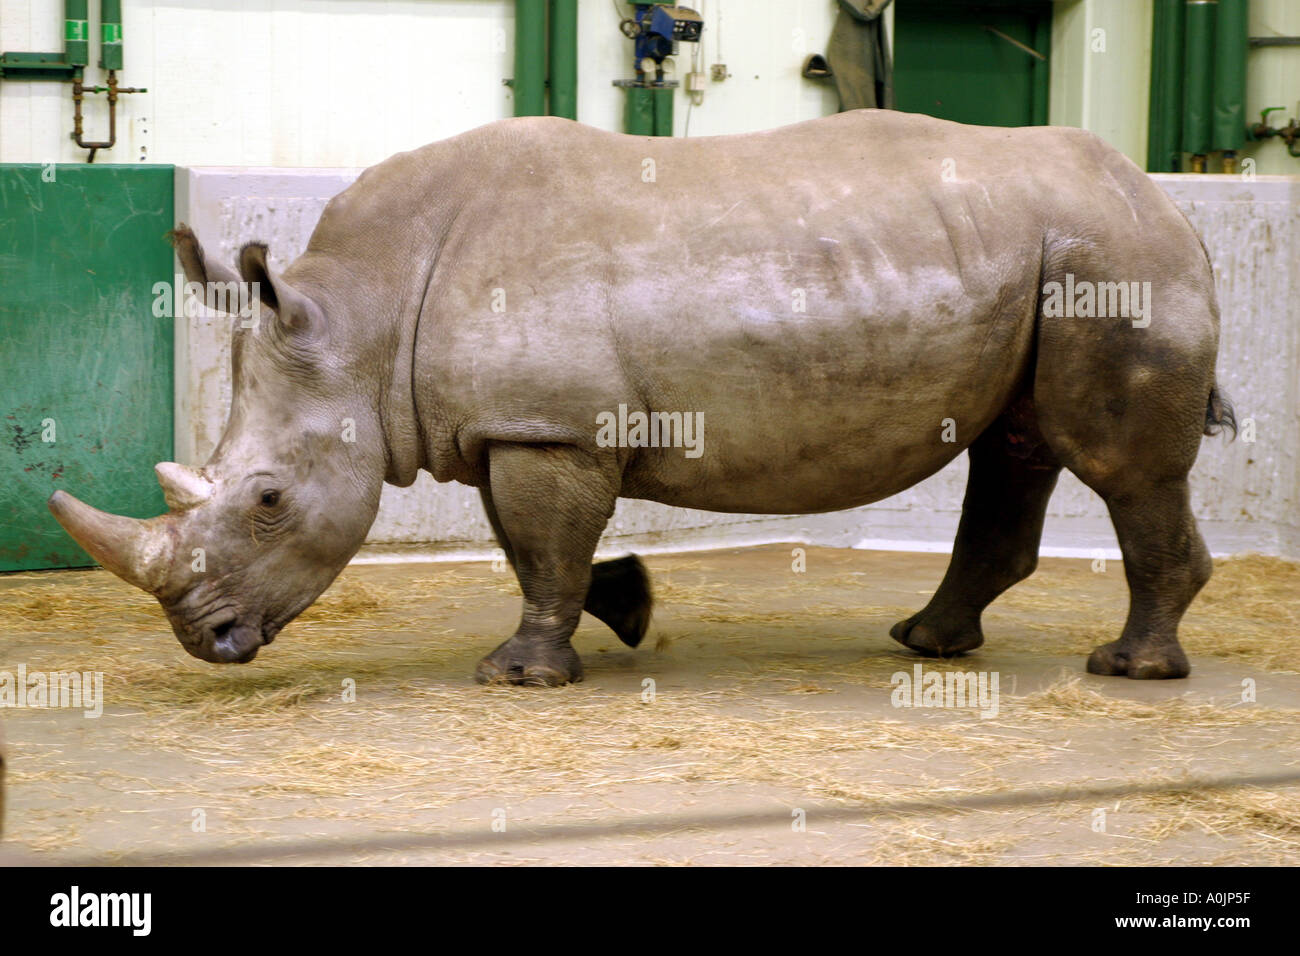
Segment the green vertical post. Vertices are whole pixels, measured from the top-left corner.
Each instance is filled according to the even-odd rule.
[[[1213,125],[1214,45],[1218,4],[1212,0],[1189,0],[1186,4],[1184,59],[1184,78],[1182,148],[1184,152],[1203,155],[1211,150]]]
[[[107,70],[123,70],[123,50],[121,0],[101,0],[100,8],[101,22],[100,68]]]
[[[653,93],[653,135],[669,137],[673,135],[674,88],[654,88]]]
[[[72,66],[83,67],[88,65],[89,44],[88,39],[88,0],[65,0],[64,6],[65,14],[64,50],[67,63]]]
[[[1220,0],[1218,7],[1217,29],[1215,38],[1212,148],[1216,150],[1239,150],[1244,143],[1247,122],[1245,117],[1246,65],[1248,46],[1248,0]]]
[[[644,87],[626,87],[626,95],[624,130],[629,135],[648,136],[654,135],[654,102],[651,89]]]
[[[551,0],[549,27],[549,55],[550,115],[576,120],[577,116],[576,102],[578,79],[577,50],[578,15],[578,0]]]
[[[1153,37],[1150,85],[1147,172],[1178,172],[1181,166],[1185,0],[1155,0],[1153,15]]]
[[[546,24],[547,0],[516,0],[514,102],[514,116],[538,116],[546,114]]]

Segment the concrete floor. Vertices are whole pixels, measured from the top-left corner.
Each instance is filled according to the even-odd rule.
[[[222,668],[192,660],[177,645],[156,605],[101,571],[0,577],[0,670],[102,670],[107,704],[97,720],[71,710],[4,710],[9,757],[8,859],[212,862],[1043,864],[1293,863],[1300,844],[1300,658],[1293,653],[1300,602],[1291,569],[1248,577],[1224,565],[1185,623],[1192,678],[1151,684],[1084,674],[1089,647],[1118,635],[1128,598],[1118,563],[1097,574],[1087,561],[1052,559],[985,613],[986,647],[963,658],[924,667],[999,675],[998,714],[987,718],[968,707],[895,708],[893,677],[920,660],[888,638],[888,626],[923,605],[946,567],[947,556],[806,548],[803,573],[789,545],[648,558],[659,600],[654,626],[642,649],[627,650],[597,621],[586,617],[574,642],[587,666],[586,682],[562,689],[482,688],[472,683],[473,663],[513,630],[519,607],[514,578],[483,563],[355,566],[250,666]],[[1203,780],[1258,783],[1212,790]]]

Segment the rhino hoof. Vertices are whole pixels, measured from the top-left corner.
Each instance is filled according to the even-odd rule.
[[[566,653],[556,652],[543,656],[533,652],[524,657],[517,645],[512,646],[512,641],[508,641],[491,654],[483,658],[476,667],[475,680],[481,684],[536,686],[551,687],[580,682],[583,678],[583,669],[577,653],[569,646]]]
[[[923,612],[895,624],[890,631],[890,637],[925,657],[948,657],[976,649],[984,643],[984,637],[978,623],[961,626],[943,626],[922,621]]]
[[[1187,677],[1190,672],[1190,665],[1185,654],[1177,644],[1167,645],[1147,650],[1135,655],[1120,649],[1120,640],[1096,647],[1087,661],[1087,672],[1104,676],[1126,676],[1132,679],[1148,680],[1159,679],[1178,679]]]
[[[584,609],[610,627],[625,645],[634,648],[639,645],[648,629],[652,617],[653,599],[648,574],[641,560],[634,554],[624,558],[597,563],[593,566],[591,584]]]

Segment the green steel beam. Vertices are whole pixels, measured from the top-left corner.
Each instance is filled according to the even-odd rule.
[[[67,80],[73,78],[81,68],[68,63],[63,53],[43,53],[7,52],[0,56],[0,77],[11,79],[26,80],[48,79],[55,80]]]

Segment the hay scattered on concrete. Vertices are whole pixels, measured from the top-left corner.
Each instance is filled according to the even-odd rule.
[[[1183,643],[1192,656],[1224,659],[1277,672],[1300,673],[1300,563],[1256,554],[1217,561],[1215,575],[1189,611],[1182,628]],[[0,633],[44,635],[73,633],[78,646],[94,645],[98,650],[115,645],[124,629],[169,634],[167,622],[153,599],[100,570],[0,576]],[[369,566],[353,566],[285,632],[284,640],[305,637],[325,644],[375,636],[378,629],[401,619],[433,611],[442,614],[479,607],[493,595],[519,594],[512,573],[486,575],[452,567],[422,573],[395,586],[374,577]],[[915,608],[863,604],[855,592],[859,584],[869,591],[870,577],[841,574],[816,586],[824,589],[841,580],[845,589],[833,604],[811,597],[810,588],[796,575],[782,589],[764,580],[747,589],[692,579],[678,566],[671,575],[654,575],[658,602],[688,620],[737,625],[739,638],[746,627],[807,625],[819,621],[891,620],[909,615]],[[1026,640],[1002,633],[998,623],[1010,617],[1018,628],[1032,630],[1032,648],[1076,655],[1119,635],[1127,598],[1120,563],[1112,562],[1117,597],[1112,608],[1089,608],[1090,625],[1077,625],[1080,604],[1096,599],[1079,593],[1081,576],[1089,575],[1088,562],[1057,562],[1002,596],[986,615],[986,633],[1017,646]],[[793,610],[772,609],[772,595],[791,603],[806,594],[810,600]],[[1055,613],[1068,617],[1070,624],[1042,619]]]
[[[1066,676],[1038,692],[1005,700],[1003,713],[1018,722],[1033,721],[1104,719],[1121,721],[1136,729],[1145,724],[1157,724],[1164,728],[1222,728],[1274,724],[1300,728],[1300,710],[1240,704],[1236,701],[1226,703],[1196,702],[1180,697],[1150,702],[1108,695],[1085,685],[1084,679],[1077,676]]]
[[[1245,787],[1226,791],[1187,790],[1145,795],[1135,799],[1135,805],[1154,817],[1139,831],[1151,840],[1165,840],[1175,835],[1192,830],[1208,835],[1236,840],[1269,841],[1300,850],[1300,790],[1266,790],[1254,787]]]
[[[859,756],[896,751],[952,757],[986,768],[1041,756],[1050,749],[1040,741],[971,727],[892,720],[863,721],[858,713],[816,712],[762,706],[757,716],[742,715],[724,699],[702,702],[664,698],[648,705],[632,694],[614,696],[578,687],[519,704],[504,692],[409,685],[363,711],[346,712],[323,700],[288,711],[262,710],[251,723],[247,712],[204,707],[168,715],[148,730],[157,747],[196,754],[259,779],[267,774],[279,787],[313,792],[343,777],[344,793],[361,779],[389,774],[392,782],[419,780],[424,793],[491,793],[520,788],[539,794],[575,787],[590,789],[625,783],[758,781],[793,786],[833,800],[876,799],[908,789],[882,787],[868,780],[851,781],[824,763],[838,755]],[[402,750],[357,735],[357,720],[383,727],[385,741],[402,741]],[[266,754],[263,762],[246,761],[254,747]],[[638,755],[665,752],[671,757],[667,763]],[[420,743],[422,738],[440,741],[435,754]]]
[[[1181,737],[1193,732],[1215,743],[1240,727],[1299,744],[1297,712],[1175,698],[1148,702],[1106,692],[1075,676],[1017,698],[1004,684],[1000,717],[985,722],[968,713],[871,715],[835,703],[843,688],[887,688],[892,674],[917,660],[874,630],[917,609],[857,604],[859,584],[870,594],[870,579],[839,573],[845,591],[818,603],[805,582],[724,586],[676,564],[668,582],[655,575],[656,596],[673,617],[652,636],[662,652],[692,640],[747,641],[755,628],[789,627],[790,651],[717,673],[717,690],[659,695],[653,703],[591,683],[547,692],[473,686],[466,681],[478,657],[504,637],[450,626],[448,617],[517,595],[514,577],[473,568],[420,568],[398,579],[371,566],[353,567],[250,668],[216,668],[183,656],[154,600],[99,571],[0,577],[0,632],[32,643],[30,655],[12,640],[0,649],[0,668],[16,654],[46,670],[103,670],[108,706],[131,722],[128,743],[141,753],[166,752],[198,774],[157,786],[220,805],[255,838],[287,818],[399,827],[415,813],[468,801],[568,793],[583,807],[629,786],[772,787],[812,799],[874,805],[901,798],[1003,790],[1007,767],[1035,764],[1044,784],[1070,778],[1070,736],[1103,726],[1150,734],[1161,760],[1178,760]],[[1189,653],[1279,672],[1300,672],[1294,645],[1300,622],[1300,566],[1267,557],[1225,560],[1187,619],[1184,634]],[[990,641],[1039,653],[1081,653],[1117,635],[1127,594],[1117,579],[1119,600],[1078,628],[1080,564],[1049,566],[986,630]],[[1249,832],[1282,848],[1295,839],[1296,807],[1288,795],[1241,791],[1134,804],[1152,815],[1150,841],[1185,832]],[[939,824],[911,819],[890,823],[877,862],[989,863],[1015,853],[1017,839],[962,835]],[[92,807],[41,814],[25,809],[21,842],[36,850],[78,846]],[[14,784],[52,788],[107,777],[52,752],[14,756]],[[927,669],[979,669],[966,659],[926,663]],[[821,643],[812,649],[798,638],[811,627]],[[356,685],[356,702],[343,698],[347,681]]]
[[[1245,555],[1216,563],[1215,574],[1189,610],[1181,632],[1184,645],[1190,655],[1211,656],[1275,672],[1300,674],[1300,563],[1262,555]]]

